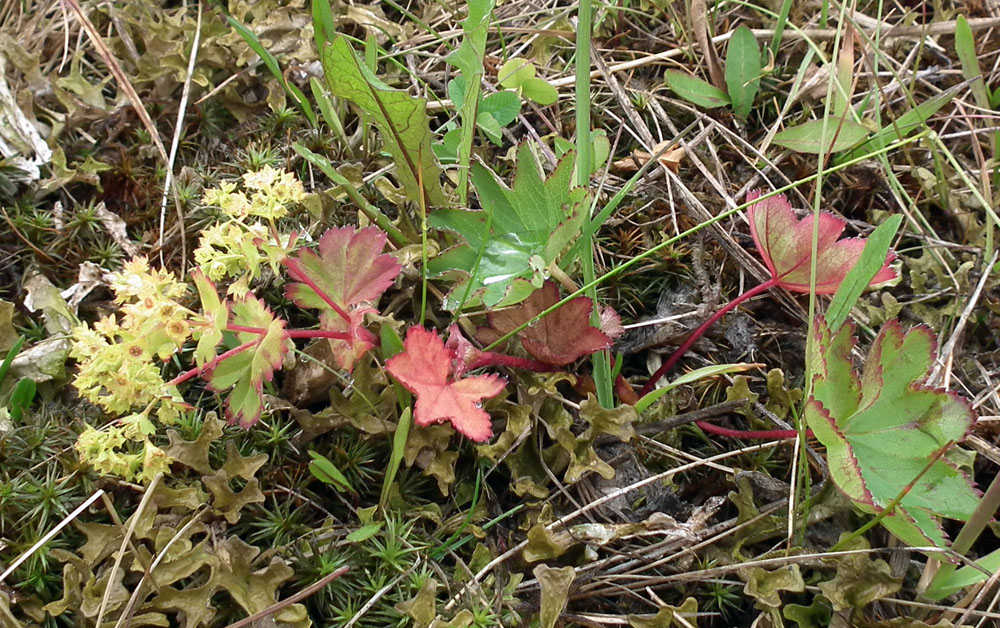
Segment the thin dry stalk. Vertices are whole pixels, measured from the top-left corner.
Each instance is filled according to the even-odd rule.
[[[105,494],[103,489],[99,489],[64,518],[27,550],[11,563],[5,571],[0,576],[0,583],[1,583],[40,548],[57,535],[64,528],[98,499]]]

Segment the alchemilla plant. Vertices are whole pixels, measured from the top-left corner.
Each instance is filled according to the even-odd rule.
[[[81,394],[116,419],[101,427],[87,426],[76,444],[81,459],[100,472],[146,482],[169,469],[171,459],[151,441],[158,424],[170,425],[194,408],[185,402],[178,387],[197,376],[207,381],[209,389],[223,395],[228,422],[250,428],[264,412],[263,386],[283,364],[297,339],[324,339],[337,366],[349,372],[380,340],[366,325],[380,298],[402,270],[397,258],[383,252],[388,235],[375,226],[331,228],[320,237],[315,248],[306,248],[296,233],[280,233],[277,222],[305,195],[301,184],[292,174],[269,167],[243,175],[242,185],[231,182],[205,192],[203,202],[219,207],[227,218],[204,231],[194,255],[198,265],[190,274],[201,308],[187,308],[188,287],[170,272],[152,268],[146,258],[135,258],[116,274],[112,285],[119,310],[90,326],[85,323],[74,330],[73,356],[80,364],[75,384]],[[600,330],[590,324],[591,299],[578,296],[553,318],[567,334],[541,334],[532,326],[517,336],[532,359],[475,349],[454,324],[446,343],[436,332],[412,326],[400,352],[386,362],[387,371],[417,396],[413,420],[419,427],[446,422],[472,441],[483,442],[493,436],[489,418],[481,402],[504,391],[506,381],[495,375],[464,376],[468,370],[503,366],[543,372],[557,370],[579,358],[608,347],[621,329],[613,309],[602,308]],[[266,269],[286,276],[285,295],[294,305],[318,312],[318,329],[291,329],[252,290]],[[168,360],[173,360],[188,343],[194,343],[193,366],[169,380],[163,374]],[[548,282],[536,295],[548,304],[558,301],[558,289]],[[220,295],[216,282],[229,282],[225,297]],[[566,348],[565,337],[584,340]],[[538,304],[524,311],[529,317],[542,307]]]

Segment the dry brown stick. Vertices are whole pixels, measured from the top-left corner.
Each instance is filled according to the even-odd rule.
[[[168,163],[168,157],[158,131],[152,121],[140,98],[119,63],[105,43],[103,39],[85,13],[77,0],[64,0],[74,11],[98,52],[115,78],[119,88],[123,91],[148,132],[162,159],[164,164]]]
[[[714,41],[709,36],[707,0],[692,0],[689,4],[689,18],[695,39],[696,39],[708,66],[710,79],[713,85],[721,90],[726,88],[725,78],[720,60],[714,46]]]

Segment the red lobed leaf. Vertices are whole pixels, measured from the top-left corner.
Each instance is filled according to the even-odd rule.
[[[485,442],[493,435],[489,415],[480,406],[481,399],[497,396],[504,388],[507,382],[495,375],[482,375],[458,379],[452,378],[452,360],[455,356],[447,350],[443,341],[437,334],[421,327],[411,327],[408,331],[404,343],[404,351],[386,361],[386,369],[405,387],[416,395],[414,419],[418,427],[448,421],[461,433],[476,442]]]
[[[376,301],[391,284],[400,271],[400,264],[390,255],[381,253],[386,243],[387,235],[375,226],[359,229],[344,227],[328,229],[320,239],[318,246],[319,254],[310,250],[303,250],[297,257],[297,267],[333,301],[345,310],[359,304]],[[289,284],[285,294],[299,306],[324,309],[330,306],[311,286],[298,282]]]
[[[812,215],[798,219],[784,195],[777,195],[754,203],[748,210],[751,233],[764,262],[779,286],[791,291],[808,293],[810,289],[810,275],[813,220]],[[821,212],[819,216],[819,228],[817,246],[817,265],[815,291],[818,295],[835,293],[848,271],[858,262],[865,246],[864,238],[847,238],[838,240],[845,229],[846,221],[828,212]],[[890,252],[881,270],[873,278],[872,283],[880,283],[894,279],[898,275],[888,266],[896,256]],[[746,198],[750,203],[762,195],[759,191],[751,191]]]
[[[294,279],[286,288],[286,296],[298,305],[321,310],[320,327],[326,331],[350,332],[352,340],[329,339],[334,357],[342,368],[351,370],[359,358],[373,346],[373,337],[363,326],[365,313],[376,311],[370,307],[392,283],[402,268],[392,255],[381,254],[386,242],[386,233],[375,227],[362,228],[344,227],[330,229],[319,239],[318,252],[304,250],[295,258],[289,258],[286,262]]]
[[[588,297],[578,297],[517,333],[524,349],[536,359],[551,365],[562,366],[573,362],[579,358],[609,347],[612,339],[600,329],[591,326],[590,319],[593,306]],[[490,312],[487,316],[488,326],[478,330],[477,337],[482,343],[491,343],[528,321],[560,300],[558,287],[550,280],[530,295],[526,300],[516,307],[496,312]],[[609,330],[621,329],[617,315],[607,307],[602,313],[602,326],[606,325]]]

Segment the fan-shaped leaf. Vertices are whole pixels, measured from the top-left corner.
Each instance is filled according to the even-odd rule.
[[[832,334],[822,319],[817,319],[809,360],[814,376],[812,395],[805,409],[805,418],[819,440],[826,446],[830,472],[837,486],[857,505],[868,512],[880,512],[898,497],[915,478],[919,478],[883,523],[892,533],[910,545],[946,545],[946,539],[934,518],[938,516],[962,520],[969,518],[979,501],[968,477],[945,457],[927,466],[933,455],[949,444],[964,439],[976,419],[971,407],[955,394],[925,385],[935,350],[935,337],[929,329],[920,326],[904,334],[897,321],[886,324],[873,344],[860,377],[854,371],[849,358],[854,341],[851,326],[845,324]]]
[[[810,289],[810,270],[813,216],[798,219],[784,195],[778,195],[754,203],[748,210],[751,234],[766,265],[780,286],[792,291],[808,293]],[[865,240],[860,238],[847,238],[838,240],[846,226],[845,220],[823,211],[819,216],[819,228],[817,246],[817,266],[815,290],[817,294],[829,294],[835,292],[848,272],[858,261],[865,247]],[[896,255],[890,251],[882,268],[872,279],[872,283],[881,283],[896,278],[896,272],[888,266]],[[759,190],[748,193],[747,200],[751,202],[760,196]]]
[[[386,369],[405,387],[416,395],[414,418],[416,425],[425,427],[432,424],[448,421],[461,433],[476,442],[484,442],[492,436],[492,430],[489,416],[481,407],[481,400],[498,394],[505,388],[505,380],[495,375],[483,375],[457,379],[452,376],[452,356],[439,336],[435,333],[420,327],[412,327],[408,330],[404,344],[404,351],[386,361]]]

